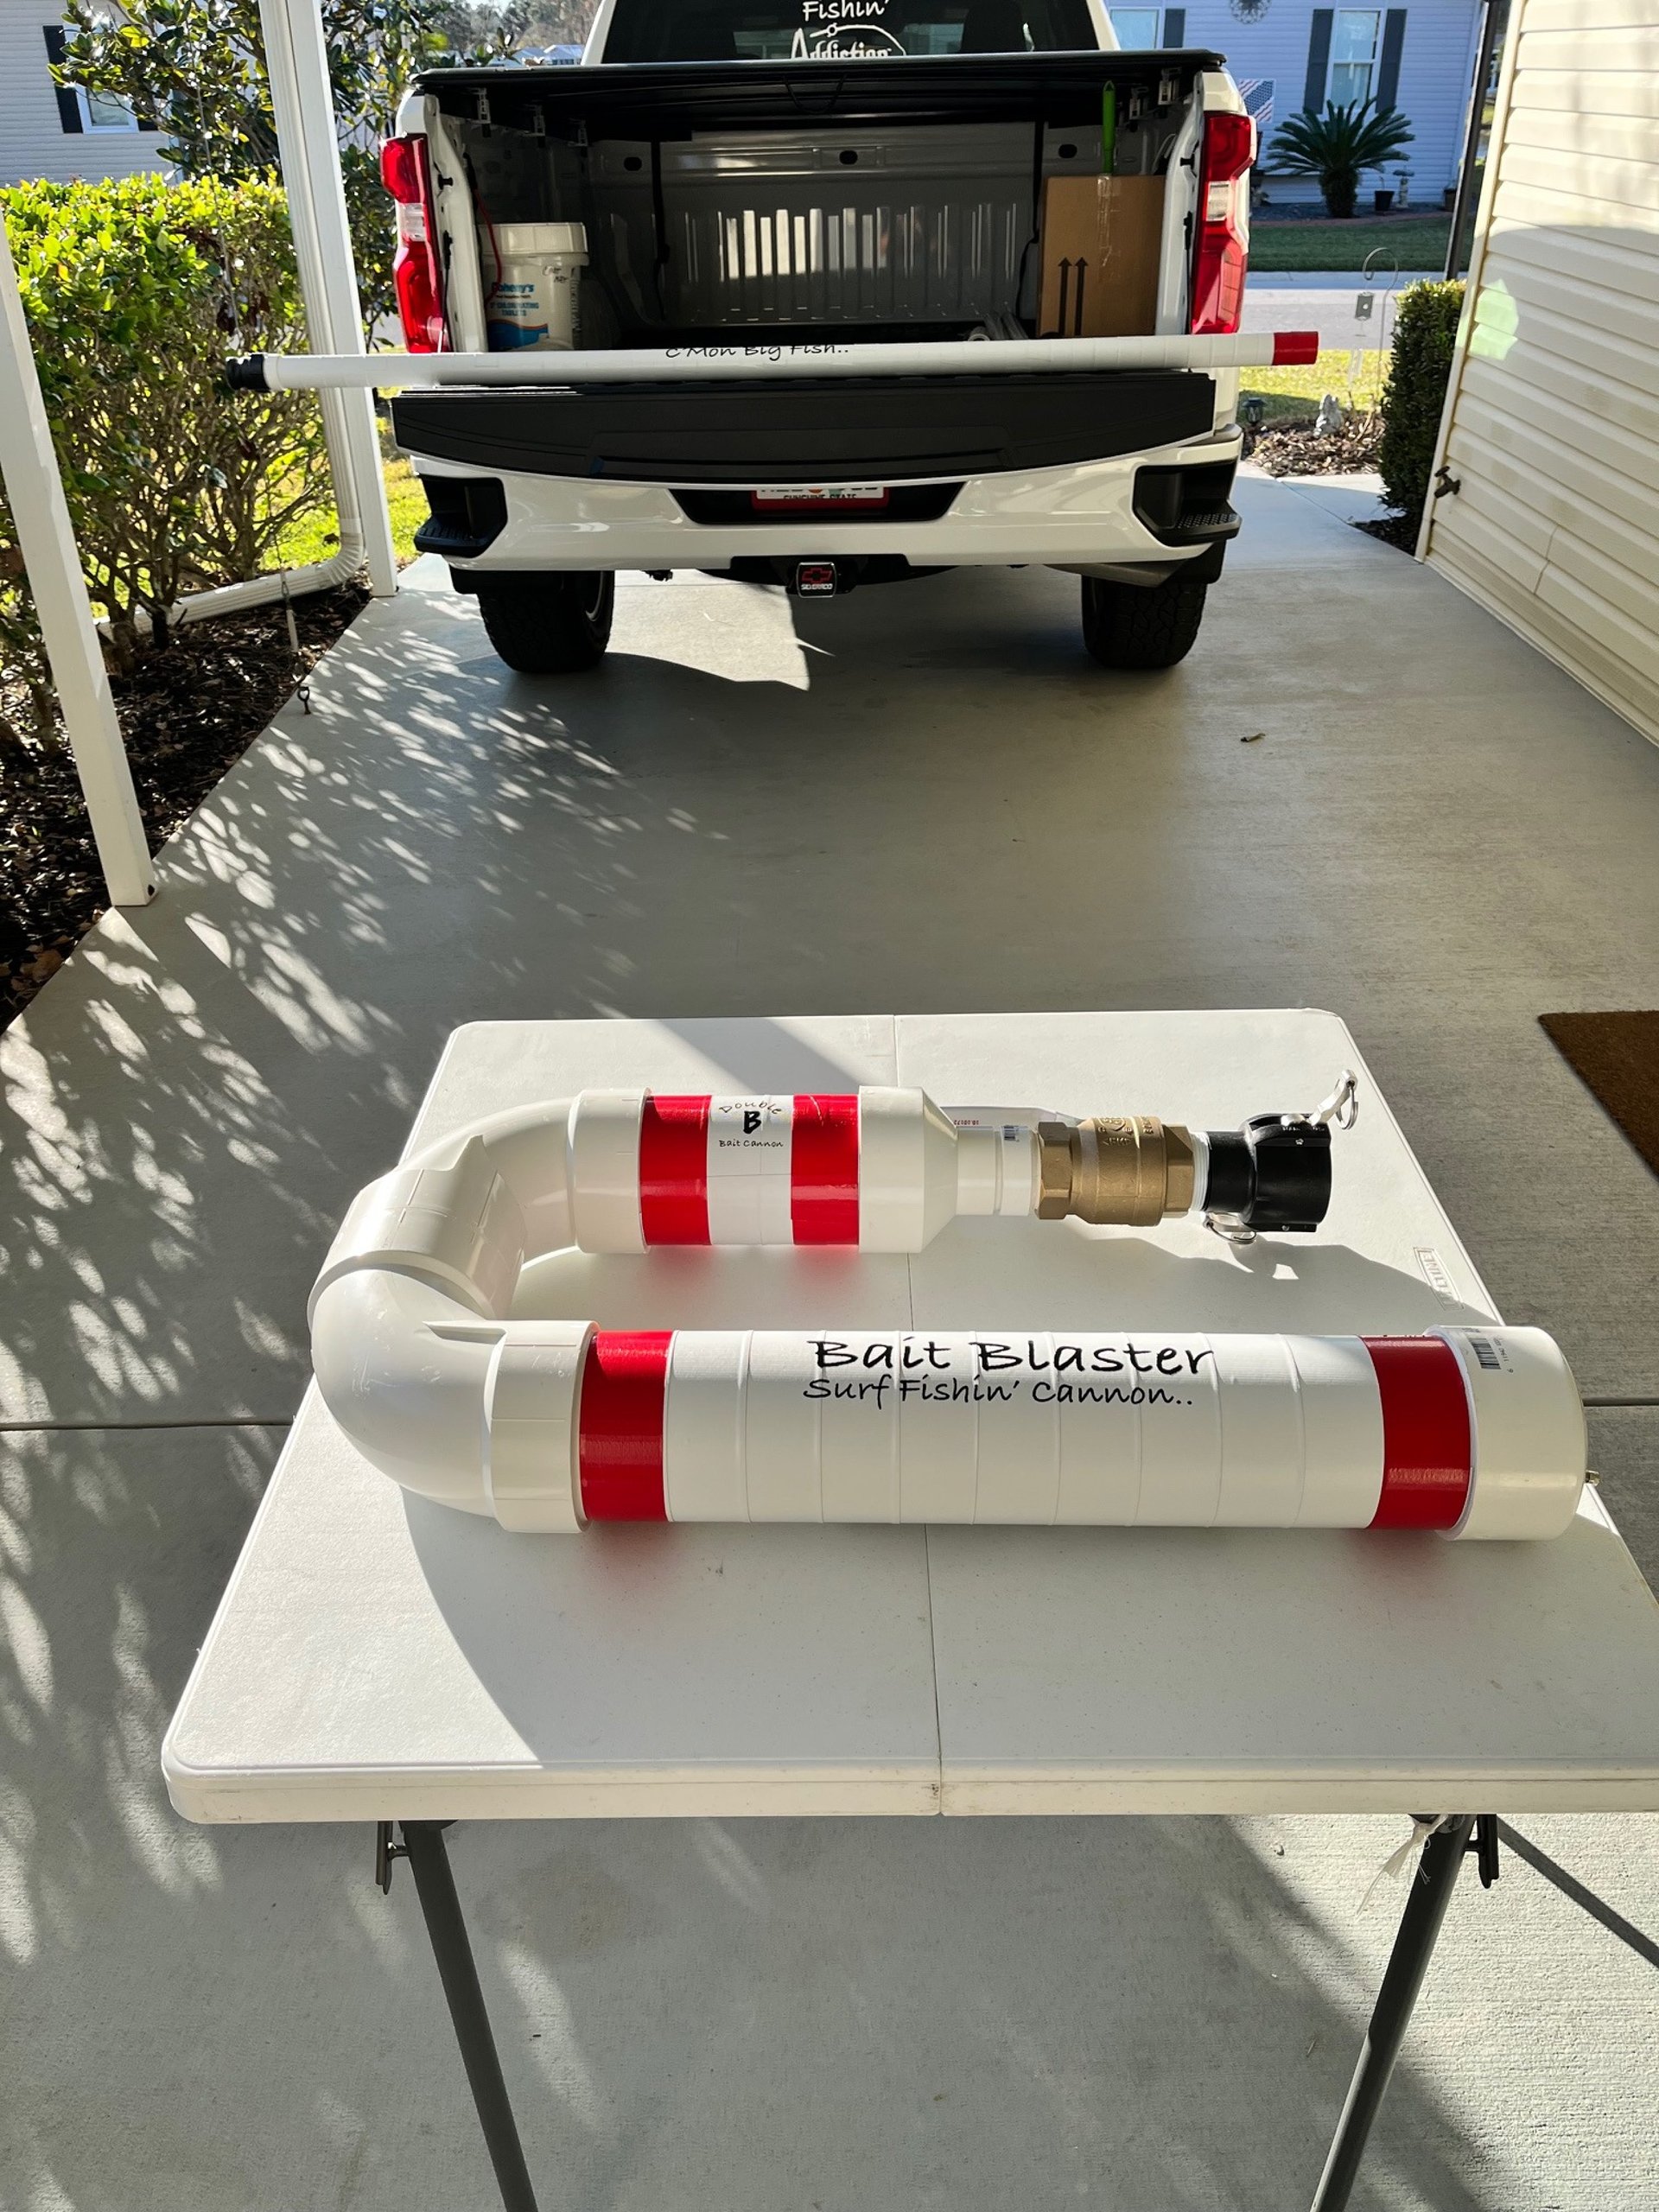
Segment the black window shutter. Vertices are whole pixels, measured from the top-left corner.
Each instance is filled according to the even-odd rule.
[[[1316,8],[1312,13],[1307,66],[1303,106],[1317,114],[1322,113],[1326,104],[1326,85],[1334,11],[1329,8]]]
[[[1162,45],[1166,48],[1179,49],[1185,45],[1186,13],[1185,8],[1170,8],[1164,10]]]
[[[54,85],[61,132],[79,135],[83,130],[79,104],[74,90]],[[62,65],[65,60],[65,32],[60,25],[42,26],[44,39],[49,63],[54,67]]]
[[[1391,9],[1386,11],[1376,96],[1377,110],[1385,111],[1396,106],[1401,65],[1408,10],[1402,9]]]

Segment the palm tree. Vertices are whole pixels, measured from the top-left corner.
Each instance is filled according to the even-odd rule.
[[[1398,109],[1376,110],[1375,101],[1346,105],[1327,104],[1323,115],[1306,108],[1282,124],[1268,150],[1268,166],[1281,175],[1317,176],[1328,213],[1334,218],[1352,218],[1360,174],[1382,168],[1412,142],[1414,135]]]

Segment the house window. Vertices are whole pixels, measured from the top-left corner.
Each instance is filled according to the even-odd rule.
[[[121,96],[100,92],[88,92],[77,86],[62,85],[53,80],[61,130],[71,135],[137,131],[140,127],[131,103]],[[42,26],[48,67],[61,66],[65,59],[65,31],[61,25]]]
[[[1363,104],[1370,99],[1375,80],[1381,11],[1337,10],[1333,15],[1327,95],[1329,103],[1342,105]]]
[[[1109,11],[1120,47],[1128,51],[1141,51],[1159,48],[1160,44],[1161,11],[1156,9],[1113,7]]]
[[[99,92],[89,93],[76,86],[73,90],[79,107],[84,132],[136,131],[138,127],[136,114],[130,102],[121,96]]]

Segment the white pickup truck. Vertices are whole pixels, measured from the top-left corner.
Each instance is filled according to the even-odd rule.
[[[509,666],[541,674],[591,665],[608,641],[615,571],[691,569],[823,595],[958,566],[1044,564],[1080,575],[1084,642],[1107,667],[1166,668],[1188,652],[1238,518],[1229,500],[1239,448],[1236,360],[1255,130],[1218,54],[1120,50],[1097,0],[604,0],[582,67],[435,70],[406,95],[382,168],[398,206],[397,291],[410,353],[487,354],[496,234],[509,224],[579,223],[587,260],[577,281],[574,367],[584,348],[642,355],[627,381],[570,381],[542,356],[534,383],[404,390],[391,406],[396,438],[421,476],[432,511],[416,543],[445,557]],[[1142,337],[1139,365],[1033,372],[1033,340],[1096,337]],[[1091,219],[1109,197],[1109,222],[1089,263],[1065,253],[1059,218]]]

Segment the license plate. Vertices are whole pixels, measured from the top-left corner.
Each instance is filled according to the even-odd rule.
[[[878,509],[887,505],[888,488],[880,486],[804,486],[760,487],[752,492],[752,502],[756,510],[804,512],[820,512],[842,508]]]

